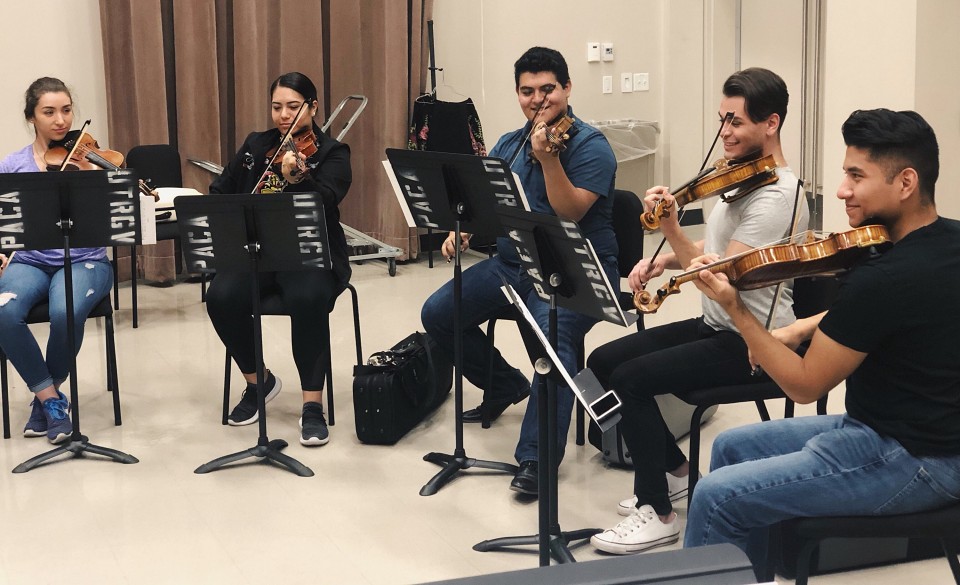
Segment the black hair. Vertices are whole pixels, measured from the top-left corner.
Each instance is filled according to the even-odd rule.
[[[881,108],[873,110],[858,110],[853,112],[843,124],[842,133],[846,145],[865,150],[870,158],[884,169],[886,182],[890,183],[904,168],[913,168],[918,174],[918,190],[928,202],[933,203],[936,182],[939,175],[939,148],[935,133],[931,126],[915,111],[893,111]]]
[[[305,99],[308,105],[317,100],[317,91],[313,82],[305,75],[299,72],[289,72],[278,77],[271,85],[269,89],[269,95],[272,96],[277,87],[283,87],[291,89],[301,94]]]
[[[24,116],[28,121],[35,116],[35,110],[41,97],[47,93],[65,93],[72,101],[72,94],[62,80],[51,77],[41,77],[32,82],[25,92],[25,101]]]
[[[554,74],[561,87],[566,87],[570,80],[567,63],[562,55],[556,50],[543,47],[531,47],[514,64],[515,85],[519,90],[519,78],[522,73],[529,73],[550,72]]]
[[[778,114],[780,119],[777,131],[779,135],[787,114],[789,95],[786,85],[782,78],[773,72],[762,68],[748,68],[732,74],[723,85],[723,94],[727,97],[744,97],[746,114],[756,124],[768,119],[774,113]]]

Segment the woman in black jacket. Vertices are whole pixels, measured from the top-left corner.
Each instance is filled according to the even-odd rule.
[[[337,297],[345,288],[351,274],[345,237],[339,222],[339,204],[346,195],[352,181],[349,147],[324,135],[313,121],[318,107],[316,88],[309,78],[293,71],[281,76],[270,85],[272,118],[276,128],[250,134],[236,155],[210,187],[210,193],[229,193],[318,192],[322,199],[334,270],[318,270],[260,273],[258,277],[262,294],[278,292],[290,313],[293,355],[299,373],[303,396],[300,443],[311,446],[327,444],[329,437],[322,407],[322,394],[329,354],[329,315]],[[229,416],[229,423],[236,426],[250,424],[258,420],[250,274],[246,273],[220,273],[213,280],[207,295],[207,310],[216,331],[240,369],[247,383],[243,396]],[[284,134],[294,124],[293,137],[300,137],[311,129],[316,137],[316,152],[305,159],[305,165],[298,165],[294,153],[286,152],[276,157],[281,161],[263,176],[269,162],[268,152],[277,148]],[[265,381],[266,402],[275,397],[281,388],[281,380],[268,370]],[[297,114],[304,103],[303,113],[297,121]]]

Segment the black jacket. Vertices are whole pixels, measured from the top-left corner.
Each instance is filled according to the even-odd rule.
[[[351,272],[344,233],[339,222],[340,214],[338,206],[347,194],[352,181],[349,147],[325,135],[314,123],[313,130],[317,138],[317,152],[307,159],[308,175],[298,184],[285,186],[282,191],[295,192],[317,192],[321,197],[324,208],[334,273],[344,285],[349,279]],[[268,163],[267,152],[278,145],[282,136],[277,128],[266,131],[251,133],[219,177],[214,180],[209,189],[210,193],[250,193],[256,186]]]

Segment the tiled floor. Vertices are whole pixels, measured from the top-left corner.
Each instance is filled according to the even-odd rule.
[[[417,491],[439,469],[421,459],[429,451],[449,452],[454,445],[453,398],[394,447],[363,446],[355,437],[351,396],[353,339],[349,302],[343,297],[332,315],[337,422],[329,445],[308,450],[297,443],[300,401],[289,345],[289,322],[277,317],[264,319],[266,363],[287,383],[269,409],[269,435],[292,443],[285,451],[316,471],[315,477],[303,478],[257,463],[197,476],[192,470],[207,460],[255,445],[257,425],[237,428],[220,426],[223,350],[200,302],[199,285],[180,284],[167,290],[140,286],[140,328],[132,330],[128,288],[121,291],[124,308],[116,314],[124,426],[113,427],[110,399],[105,390],[102,328],[89,322],[79,370],[83,430],[93,442],[135,455],[141,463],[126,466],[92,457],[59,461],[21,475],[0,471],[0,583],[320,583],[383,584],[414,583],[537,566],[536,554],[477,553],[470,547],[483,539],[536,532],[537,504],[517,499],[508,489],[509,475],[473,471],[462,474],[432,497],[420,497]],[[360,294],[365,354],[388,347],[418,328],[421,302],[453,273],[447,264],[428,269],[425,262],[400,266],[396,277],[390,278],[382,262],[354,266],[353,282]],[[563,528],[608,527],[619,521],[614,505],[631,491],[631,472],[605,466],[595,448],[573,446],[572,437],[560,475],[560,517]],[[938,560],[815,578],[814,584],[867,583],[950,583],[946,561]],[[516,405],[487,430],[469,424],[465,430],[466,452],[472,457],[510,462],[523,410]],[[20,378],[10,369],[13,439],[0,442],[0,470],[6,470],[49,447],[43,439],[23,439],[18,433],[27,416],[29,396]],[[705,449],[720,430],[757,420],[753,407],[724,407],[704,428]],[[649,326],[698,313],[698,295],[691,287],[648,321]],[[515,327],[498,328],[498,344],[516,365],[528,371]],[[587,337],[587,350],[624,333],[615,326],[601,323]],[[578,561],[603,557],[588,545],[573,549]],[[480,401],[480,392],[466,383],[465,402],[468,408]],[[843,402],[833,398],[831,412]],[[234,376],[235,395],[242,385]]]

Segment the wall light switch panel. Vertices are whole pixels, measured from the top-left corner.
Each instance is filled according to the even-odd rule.
[[[601,59],[600,46],[600,42],[587,42],[587,62],[599,62]]]
[[[633,76],[633,91],[649,91],[650,87],[649,80],[649,73],[634,73]]]
[[[621,73],[621,93],[628,93],[633,92],[633,88],[632,73]]]
[[[602,76],[602,94],[611,94],[613,91],[613,85],[612,76]]]
[[[609,62],[614,60],[614,46],[612,42],[602,43],[601,48],[602,61]]]

